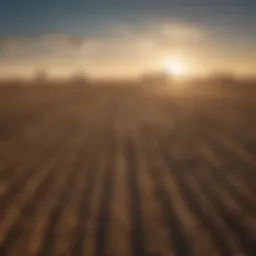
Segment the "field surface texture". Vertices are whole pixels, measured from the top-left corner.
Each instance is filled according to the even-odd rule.
[[[150,89],[145,86],[79,86],[48,87],[0,87],[0,256],[83,256],[209,256],[256,256],[256,98],[251,95],[243,96],[232,95],[228,96],[182,94]]]

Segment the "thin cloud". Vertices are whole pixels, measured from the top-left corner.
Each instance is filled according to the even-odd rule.
[[[60,69],[65,70],[82,69],[102,72],[112,70],[141,70],[155,67],[164,59],[174,56],[184,56],[184,59],[193,60],[193,55],[198,55],[198,45],[202,44],[207,45],[208,34],[202,28],[194,26],[190,24],[183,24],[161,21],[163,22],[145,23],[137,26],[119,25],[114,26],[99,37],[91,37],[63,34],[46,34],[33,37],[26,37],[0,38],[0,45],[2,50],[0,52],[0,64],[4,62],[7,66],[16,65],[24,65],[31,66],[32,71],[36,65],[47,67],[45,69],[54,70]]]
[[[46,35],[42,35],[31,37],[0,37],[0,60],[11,61],[15,61],[47,58],[51,57],[54,58],[71,58],[78,54],[78,52],[85,51],[86,48],[91,46],[94,42],[94,39],[89,38],[81,36],[66,35],[58,34],[50,34]]]
[[[5,50],[6,48],[13,47],[18,47],[22,48],[23,47],[27,44],[32,44],[40,46],[43,45],[50,45],[54,46],[63,45],[72,47],[77,48],[82,47],[82,46],[92,42],[92,39],[87,37],[70,35],[60,34],[50,34],[48,35],[42,35],[31,37],[0,37],[0,50]]]
[[[80,47],[87,44],[87,43],[91,43],[93,40],[90,38],[85,37],[81,36],[68,35],[62,34],[52,34],[48,35],[43,35],[40,39],[51,44],[64,44],[73,47]]]

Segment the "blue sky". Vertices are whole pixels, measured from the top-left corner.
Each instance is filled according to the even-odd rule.
[[[180,52],[185,62],[191,62],[193,67],[197,63],[208,60],[208,71],[223,67],[227,67],[230,59],[230,69],[235,71],[239,69],[249,73],[253,71],[255,67],[254,55],[256,42],[256,2],[252,0],[214,0],[175,0],[96,0],[92,1],[80,0],[47,0],[41,1],[23,0],[0,0],[0,47],[0,65],[4,65],[6,70],[19,69],[21,61],[28,70],[34,68],[35,63],[42,62],[47,66],[54,58],[56,68],[64,65],[66,69],[70,67],[77,68],[82,65],[95,71],[99,62],[104,63],[108,62],[112,69],[108,67],[105,73],[112,72],[117,69],[115,65],[120,65],[120,61],[124,63],[123,74],[127,68],[136,70],[136,65],[130,63],[136,59],[146,68],[145,63],[154,63],[156,67],[159,60],[165,55],[167,59],[177,55],[175,51]],[[83,51],[83,59],[79,58],[82,49],[74,48],[70,49],[70,39],[77,36],[82,38],[87,45]],[[137,45],[144,41],[156,45],[154,50],[155,54],[140,53]],[[162,34],[171,31],[171,41],[162,45],[158,43],[162,40]],[[62,34],[62,41],[68,41],[69,45],[59,47],[60,38],[56,41]],[[197,41],[192,38],[193,33],[200,37]],[[219,64],[215,53],[219,53]],[[241,61],[246,62],[241,69]],[[211,55],[215,58],[210,62]],[[11,41],[12,47],[7,46]],[[160,36],[158,30],[163,32]],[[15,47],[12,43],[17,42]],[[176,33],[178,38],[174,39]],[[96,43],[92,47],[92,42]],[[85,58],[88,62],[84,63]],[[49,34],[51,38],[49,43]]]
[[[99,24],[103,25],[109,22],[126,22],[131,23],[142,22],[148,19],[153,18],[157,19],[162,18],[187,21],[197,23],[215,26],[223,25],[227,27],[236,26],[237,30],[247,28],[253,28],[256,21],[256,2],[253,0],[222,0],[182,0],[178,1],[166,0],[95,0],[91,1],[85,0],[48,0],[40,1],[26,0],[22,1],[18,0],[0,0],[0,33],[6,35],[28,35],[40,33],[47,33],[58,32],[87,34],[91,32],[95,33],[100,32]]]

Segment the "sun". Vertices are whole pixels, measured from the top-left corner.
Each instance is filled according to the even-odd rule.
[[[176,78],[180,78],[184,76],[186,72],[186,70],[184,64],[181,60],[175,59],[171,60],[170,60],[165,63],[164,66],[165,71],[170,75]]]

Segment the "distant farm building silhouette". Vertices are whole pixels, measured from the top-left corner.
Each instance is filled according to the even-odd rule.
[[[84,72],[76,71],[71,78],[72,82],[75,82],[77,84],[82,84],[88,82],[89,78],[88,80],[88,77]]]
[[[147,72],[149,73],[144,73],[141,78],[142,81],[145,82],[150,83],[148,84],[162,83],[166,83],[171,81],[172,80],[170,75],[169,75],[164,72]]]
[[[45,70],[39,69],[41,70],[36,70],[34,76],[34,81],[37,82],[41,82],[39,83],[46,82],[48,78],[47,72]]]

